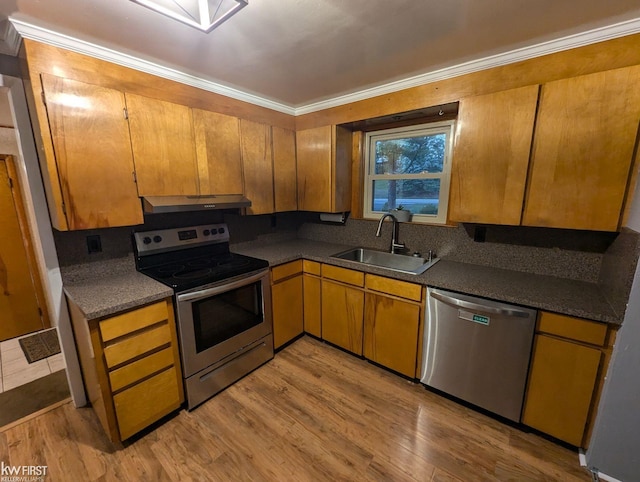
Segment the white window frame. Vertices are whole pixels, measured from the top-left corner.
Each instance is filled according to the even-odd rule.
[[[365,163],[363,215],[365,219],[378,219],[388,211],[373,211],[373,181],[381,180],[434,179],[440,179],[440,191],[437,215],[417,214],[412,215],[411,222],[435,224],[446,224],[448,207],[451,166],[455,120],[446,121],[368,132],[365,137]],[[426,135],[443,134],[447,135],[444,157],[443,171],[439,173],[399,174],[375,174],[375,141]]]

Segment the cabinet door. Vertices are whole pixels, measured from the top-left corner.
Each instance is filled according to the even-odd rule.
[[[301,211],[315,211],[326,212],[331,210],[331,185],[332,133],[332,126],[324,126],[296,132],[298,206]]]
[[[247,208],[247,214],[257,214],[274,213],[273,171],[271,134],[269,126],[244,119],[240,120],[242,158],[244,177],[244,194],[252,203],[251,207]]]
[[[42,79],[48,118],[68,228],[72,230],[134,225],[143,223],[143,216],[134,178],[134,168],[128,126],[124,113],[125,105],[124,93],[115,90],[43,74]]]
[[[296,149],[295,132],[274,126],[272,127],[273,155],[274,193],[275,211],[280,212],[293,211],[297,210],[297,182],[296,159]]]
[[[235,117],[198,109],[192,109],[200,184],[200,194],[243,194],[239,119]]]
[[[303,333],[303,278],[301,274],[274,284],[272,288],[273,333],[274,343],[274,348],[278,348],[299,335]]]
[[[523,217],[523,225],[578,229],[612,231],[618,230],[640,118],[640,65],[551,82],[542,87],[533,145],[528,190]]]
[[[364,322],[364,357],[411,378],[415,377],[418,343],[418,336],[421,310],[420,305],[385,296],[375,294],[367,292],[366,296]]]
[[[456,132],[452,166],[449,209],[449,218],[454,221],[495,224],[520,225],[538,93],[538,86],[527,87],[464,99],[460,103]]]
[[[307,274],[303,274],[303,281],[304,303],[304,331],[319,338],[322,336],[321,325],[321,282],[319,277]]]
[[[197,195],[199,191],[194,136],[191,109],[185,106],[180,105],[127,93],[126,98],[134,160],[138,185],[139,196],[188,195]]]
[[[364,294],[362,290],[322,279],[322,338],[332,343],[358,355],[362,355],[364,303]]]
[[[586,425],[601,358],[601,350],[543,335],[536,335],[522,422],[545,433],[576,446],[581,446]]]
[[[321,127],[304,130],[296,132],[297,169],[298,185],[298,209],[305,211],[332,212],[346,211],[350,209],[351,193],[351,133],[346,129],[335,126],[321,126]]]

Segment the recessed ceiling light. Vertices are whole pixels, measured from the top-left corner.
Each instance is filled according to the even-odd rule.
[[[207,33],[211,31],[227,20],[241,9],[248,5],[248,0],[130,0],[133,2],[144,6],[150,9]]]

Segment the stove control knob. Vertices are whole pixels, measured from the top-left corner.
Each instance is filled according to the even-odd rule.
[[[218,230],[214,228],[211,229],[211,234],[214,235],[218,233]]]
[[[223,234],[225,232],[225,228],[219,228],[218,233]]]
[[[209,236],[211,234],[210,230],[206,229],[203,231],[203,235],[205,236]]]
[[[156,235],[155,237],[154,235],[153,241],[156,243],[160,243],[162,241],[162,237],[158,235]]]
[[[152,241],[152,239],[148,236],[147,236],[143,238],[143,243],[146,245],[150,244]]]

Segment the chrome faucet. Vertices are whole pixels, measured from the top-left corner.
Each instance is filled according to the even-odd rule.
[[[393,223],[392,230],[392,235],[391,244],[389,252],[395,254],[399,250],[407,249],[404,243],[398,243],[398,221],[395,216],[390,213],[385,213],[381,218],[378,225],[376,233],[376,237],[380,237],[383,222],[387,217],[391,217]]]

